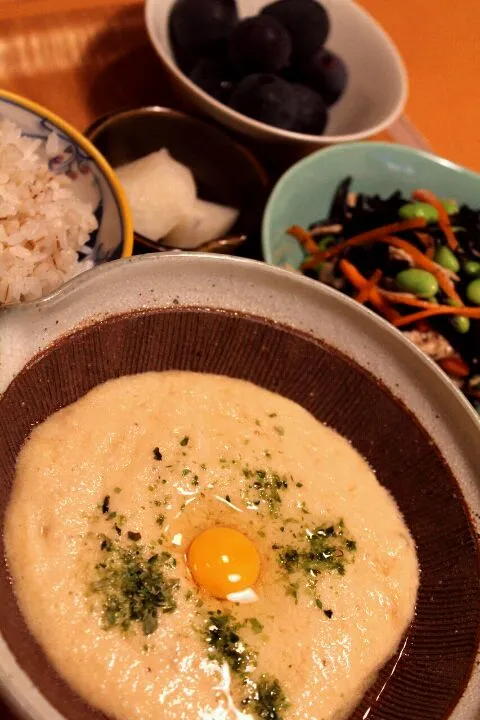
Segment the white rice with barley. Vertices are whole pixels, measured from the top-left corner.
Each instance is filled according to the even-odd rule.
[[[40,156],[43,141],[22,136],[20,128],[8,120],[0,119],[0,305],[35,300],[54,290],[67,280],[91,266],[90,260],[80,260],[77,252],[83,250],[91,232],[97,228],[97,222],[90,205],[75,197],[72,187],[72,181],[65,175],[54,175],[48,168],[47,160]]]

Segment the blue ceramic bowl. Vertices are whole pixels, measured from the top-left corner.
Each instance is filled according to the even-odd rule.
[[[92,249],[91,259],[94,265],[118,258],[131,256],[133,249],[133,230],[129,207],[122,188],[111,167],[97,149],[79,132],[45,108],[22,97],[0,90],[0,118],[9,119],[22,129],[22,134],[45,141],[44,149],[48,160],[49,168],[53,173],[66,173],[74,182],[73,188],[78,196],[92,203],[99,227],[91,234],[89,244]]]
[[[336,187],[347,176],[353,176],[352,191],[385,196],[398,189],[407,196],[415,189],[420,187],[431,190],[442,197],[454,198],[461,203],[466,203],[475,208],[480,207],[480,176],[444,159],[403,146],[386,143],[365,142],[336,147],[316,152],[291,167],[277,183],[269,199],[264,215],[262,231],[262,245],[264,258],[267,263],[279,266],[287,264],[297,268],[303,259],[302,253],[294,239],[286,235],[285,230],[294,223],[304,227],[327,216]]]

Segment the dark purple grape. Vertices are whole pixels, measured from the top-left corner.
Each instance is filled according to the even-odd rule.
[[[296,118],[292,129],[297,132],[316,135],[322,134],[326,125],[328,115],[326,106],[324,101],[320,95],[309,88],[298,84],[292,84],[292,88],[294,92],[297,105]]]
[[[345,63],[334,53],[324,48],[313,56],[310,60],[300,71],[301,82],[307,85],[317,92],[321,94],[328,106],[334,104],[341,96],[344,92],[346,88],[348,80],[348,72]]]
[[[173,54],[178,67],[187,75],[189,75],[196,64],[203,57],[205,52],[192,47],[182,47],[177,43],[173,32],[170,33],[170,38]]]
[[[234,86],[233,74],[224,55],[205,57],[198,61],[190,74],[190,79],[203,90],[216,99],[223,103],[228,103]]]
[[[230,37],[229,48],[229,56],[233,66],[240,76],[256,73],[276,73],[286,66],[290,58],[292,48],[290,36],[283,26],[273,17],[260,15],[243,20],[235,29]]]
[[[242,80],[232,94],[230,104],[235,110],[261,122],[284,129],[292,129],[296,118],[297,104],[293,86],[281,79],[271,74],[252,74]]]
[[[238,22],[238,14],[235,0],[176,0],[170,15],[169,24],[171,35],[175,45],[178,49],[187,53],[210,52],[227,39]]]
[[[295,83],[300,82],[299,75],[297,68],[293,65],[289,64],[277,73],[276,74],[281,78],[285,80],[290,83]]]
[[[322,5],[314,0],[279,0],[263,8],[262,13],[273,17],[283,25],[290,35],[292,43],[294,62],[305,62],[324,44],[329,34],[330,24],[328,13]]]

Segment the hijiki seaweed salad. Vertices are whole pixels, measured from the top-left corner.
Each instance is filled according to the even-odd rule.
[[[333,198],[328,217],[312,224],[307,230],[296,225],[288,229],[288,233],[299,241],[305,256],[300,270],[305,274],[333,286],[374,310],[388,320],[438,364],[463,391],[480,414],[480,211],[458,203],[453,199],[441,199],[429,190],[418,189],[407,199],[398,190],[386,198],[351,192],[352,177],[348,177],[340,183]]]

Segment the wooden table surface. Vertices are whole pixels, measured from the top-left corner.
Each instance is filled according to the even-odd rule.
[[[358,1],[381,23],[397,45],[405,61],[410,79],[410,95],[407,107],[407,114],[416,127],[426,136],[436,153],[480,172],[480,94],[478,90],[478,82],[480,78],[480,2],[475,0],[365,0]]]
[[[169,104],[178,100],[149,44],[143,21],[143,3],[138,0],[0,0],[0,86],[26,96],[47,106],[83,130],[94,118],[119,106],[139,104]],[[428,140],[437,153],[480,172],[480,99],[476,81],[480,76],[480,47],[478,40],[480,25],[480,2],[476,0],[392,0],[363,0],[362,4],[382,23],[396,43],[406,62],[411,84],[407,113],[412,123]],[[0,719],[13,720],[9,712],[0,706]]]
[[[43,103],[82,129],[96,116],[121,105],[172,102],[172,91],[160,66],[149,45],[143,21],[143,2],[139,0],[0,0],[0,85]],[[411,86],[407,113],[414,125],[428,140],[437,153],[480,172],[480,99],[476,88],[480,70],[480,51],[477,46],[480,23],[480,3],[476,0],[461,0],[456,4],[447,0],[364,0],[362,4],[381,22],[397,44],[407,64]]]

